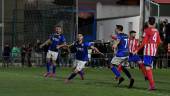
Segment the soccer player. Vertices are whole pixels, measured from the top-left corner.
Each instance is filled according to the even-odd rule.
[[[158,31],[155,27],[155,18],[153,17],[149,17],[148,24],[148,28],[145,29],[143,35],[143,39],[142,43],[133,54],[136,54],[140,49],[144,47],[144,64],[146,68],[146,72],[150,87],[149,85],[149,89],[150,91],[155,90],[155,85],[153,77],[152,68],[152,64],[155,56],[157,52],[158,46],[161,42],[160,36]]]
[[[74,46],[76,50],[76,59],[74,63],[75,69],[65,81],[65,83],[67,83],[71,80],[80,72],[81,72],[88,60],[88,47],[92,48],[94,50],[98,53],[100,53],[98,49],[95,47],[94,47],[92,43],[88,42],[84,42],[83,39],[83,35],[82,34],[78,34],[77,40],[78,38],[77,42],[73,43],[72,47],[73,46]]]
[[[142,72],[145,78],[146,81],[147,79],[146,70],[142,60],[139,55],[135,54],[132,53],[139,47],[139,43],[138,39],[134,38],[136,37],[136,31],[130,31],[129,44],[129,61],[128,59],[129,63],[133,62],[138,64],[140,69]],[[122,70],[122,68],[121,63],[118,67],[119,72],[123,71]]]
[[[46,63],[47,72],[43,75],[46,77],[55,77],[56,69],[56,61],[58,57],[58,53],[59,49],[60,48],[66,45],[66,41],[64,35],[62,33],[62,27],[60,26],[55,26],[54,31],[54,32],[47,41],[45,41],[41,46],[40,44],[40,48],[41,48],[46,45],[50,44],[47,54],[47,65]],[[52,65],[52,73],[50,69],[50,68]]]
[[[127,70],[125,64],[126,66],[126,63],[128,60],[129,53],[128,36],[127,34],[123,33],[123,26],[121,25],[116,25],[116,31],[115,29],[116,34],[117,34],[115,42],[114,40],[114,44],[113,46],[115,50],[117,47],[117,51],[115,57],[113,57],[113,59],[111,61],[111,68],[112,72],[116,75],[116,79],[117,77],[119,81],[118,83],[118,87],[124,80],[124,79],[121,75],[119,71],[117,70],[116,66],[119,66],[119,64],[122,64],[122,69],[123,71],[130,80],[129,88],[131,88],[133,86],[134,82],[134,80],[131,75],[129,71]]]

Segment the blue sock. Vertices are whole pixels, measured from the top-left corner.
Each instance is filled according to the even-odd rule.
[[[112,71],[116,76],[116,77],[120,77],[120,73],[117,69],[117,68],[113,66],[111,69]]]
[[[51,65],[49,61],[46,65],[47,72],[49,73],[50,71],[50,65]]]
[[[84,72],[82,70],[78,72],[82,77],[84,74]]]
[[[55,74],[56,70],[56,64],[55,66],[54,64],[52,69],[54,74]]]

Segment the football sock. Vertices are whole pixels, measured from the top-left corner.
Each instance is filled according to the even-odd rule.
[[[116,77],[120,77],[120,73],[114,65],[111,69],[112,71],[116,76]]]
[[[120,63],[118,66],[118,70],[121,74],[122,70],[122,65]]]
[[[146,69],[143,63],[139,64],[139,66],[145,78],[146,77],[147,77]]]
[[[47,72],[49,73],[50,71],[50,67],[51,65],[49,61],[46,65]]]
[[[69,76],[68,80],[70,80],[74,78],[77,74],[78,73],[73,73]]]
[[[133,78],[132,77],[129,71],[124,67],[122,67],[122,70],[129,79]]]
[[[152,69],[147,69],[146,72],[147,72],[147,76],[149,81],[150,87],[154,87],[155,85],[153,77]]]
[[[56,64],[55,66],[54,64],[52,69],[54,74],[55,74],[56,70]]]

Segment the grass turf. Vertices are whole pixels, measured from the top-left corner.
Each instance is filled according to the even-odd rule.
[[[70,73],[72,69],[70,68],[57,68],[57,77],[55,78],[45,78],[42,76],[45,69],[46,68],[0,68],[0,96],[170,96],[170,70],[166,69],[162,69],[154,70],[154,75],[156,82],[156,86],[157,90],[152,92],[151,92],[147,90],[148,86],[148,82],[146,82],[138,69],[132,69],[130,70],[135,80],[134,88],[130,89],[126,88],[129,83],[128,79],[124,76],[126,80],[122,83],[120,87],[116,87],[117,83],[118,82],[114,80],[114,76],[110,70],[105,68],[94,69],[90,68],[86,68],[85,71],[85,80],[80,80],[80,78],[78,75],[71,83],[67,84],[64,84],[64,80]]]

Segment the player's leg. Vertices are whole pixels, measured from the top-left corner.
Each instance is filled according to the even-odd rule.
[[[148,81],[146,70],[145,66],[142,60],[141,60],[137,62],[139,66],[139,68],[141,71],[146,81],[147,79]]]
[[[155,90],[155,83],[153,77],[152,69],[152,65],[153,59],[155,57],[149,56],[144,56],[144,63],[146,67],[146,72],[148,79],[149,83],[150,87],[149,85],[149,90]]]
[[[120,73],[117,69],[116,66],[118,66],[121,62],[120,58],[118,57],[113,57],[113,59],[111,61],[111,67],[110,65],[111,70],[115,75],[118,80],[119,80],[118,85],[120,85],[124,80],[123,76],[122,78]]]
[[[56,76],[56,65],[57,65],[56,61],[58,57],[58,52],[52,52],[52,72],[51,76],[54,77]]]
[[[129,88],[133,87],[134,81],[134,79],[133,79],[131,74],[124,65],[123,67],[122,65],[122,70],[128,78],[130,81],[128,88],[129,86]]]
[[[130,80],[129,87],[130,88],[133,86],[134,82],[134,80],[131,74],[127,68],[126,67],[129,60],[128,61],[128,57],[122,57],[122,63],[121,61],[122,65],[123,63],[122,70],[128,78]]]
[[[84,80],[84,70],[83,69],[78,72],[78,73],[80,76],[81,80]]]
[[[84,73],[83,68],[82,70],[77,73],[80,75],[81,80],[84,80]],[[73,70],[75,70],[77,65],[77,61],[76,59],[73,63]]]
[[[147,80],[146,69],[144,64],[142,60],[139,56],[140,55],[133,55],[133,62],[137,62],[137,63],[139,67],[139,68],[143,74],[145,79],[146,80]]]
[[[118,70],[121,74],[122,70],[122,64],[119,64],[117,70],[118,68]]]
[[[46,56],[47,59],[46,70],[47,72],[43,75],[46,77],[48,77],[50,75],[50,71],[51,61],[51,52],[49,50],[47,53],[47,58]]]
[[[84,61],[81,61],[77,60],[77,65],[75,69],[65,81],[65,83],[67,83],[75,77],[78,73],[79,72],[84,68],[86,63],[88,62]]]

